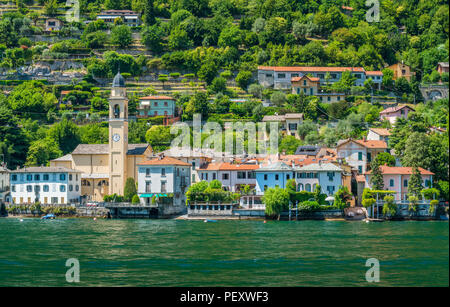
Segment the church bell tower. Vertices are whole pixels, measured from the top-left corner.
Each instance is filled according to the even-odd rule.
[[[119,71],[113,79],[111,95],[109,101],[109,194],[113,194],[124,195],[124,188],[127,175],[127,161],[128,139],[128,102],[126,94],[125,80]]]

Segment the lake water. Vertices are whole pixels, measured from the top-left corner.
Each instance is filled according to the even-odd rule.
[[[201,221],[165,220],[109,220],[69,219],[44,220],[29,218],[21,221],[15,218],[0,218],[0,286],[72,286],[76,284],[66,282],[65,276],[67,268],[65,264],[68,258],[78,258],[80,266],[80,286],[374,286],[449,286],[449,222],[429,221],[425,222],[413,221],[373,223],[337,221],[262,222],[258,221],[219,221],[215,223],[205,223]],[[368,269],[365,265],[367,258],[377,258],[380,263],[380,283],[366,283],[365,274]]]

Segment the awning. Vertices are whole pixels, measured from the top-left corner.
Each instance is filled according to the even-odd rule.
[[[148,198],[155,197],[153,196],[160,197],[168,197],[168,195],[164,193],[152,193],[148,194],[140,194],[139,197]]]

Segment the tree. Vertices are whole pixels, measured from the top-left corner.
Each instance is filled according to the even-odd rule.
[[[132,38],[132,34],[130,28],[126,25],[118,25],[120,26],[116,26],[112,29],[111,38],[111,42],[114,44],[118,45],[122,48],[129,46],[133,41]]]
[[[49,0],[45,3],[44,8],[45,14],[52,16],[56,14],[58,7],[58,5],[57,0]]]
[[[173,140],[174,136],[170,132],[170,127],[166,126],[156,125],[154,125],[146,132],[145,137],[146,141],[150,144],[155,151],[161,151],[165,150],[170,146],[170,142]]]
[[[58,148],[58,144],[52,138],[46,137],[47,138],[37,140],[32,142],[28,150],[26,163],[24,164],[27,166],[47,166],[50,160],[58,158],[62,155],[62,151]]]
[[[298,133],[301,139],[304,140],[307,135],[314,131],[317,131],[317,125],[313,122],[310,120],[305,120],[298,128]]]
[[[73,151],[78,144],[80,144],[81,140],[78,126],[76,126],[73,122],[63,118],[63,120],[53,125],[48,132],[48,136],[56,141],[60,149],[64,155]]]
[[[349,206],[349,202],[352,198],[352,194],[349,191],[347,187],[348,186],[340,186],[338,190],[335,194],[335,198],[334,205],[338,207],[339,209],[343,209]]]
[[[219,47],[233,47],[238,48],[240,44],[242,41],[242,37],[240,29],[238,27],[231,25],[231,26],[224,28],[221,33],[219,37],[218,42]]]
[[[157,54],[159,54],[163,51],[164,47],[163,39],[164,37],[164,32],[163,28],[159,25],[158,24],[154,24],[154,25],[146,27],[144,27],[141,33],[142,38],[142,42],[148,49]]]
[[[378,153],[373,162],[374,163],[375,163],[379,166],[385,165],[390,166],[395,166],[395,161],[396,163],[395,157],[390,154],[386,152],[382,152]]]
[[[411,195],[418,197],[420,194],[423,188],[422,181],[422,177],[419,170],[417,166],[414,166],[412,170],[412,174],[408,183],[408,193]]]
[[[286,96],[284,92],[279,91],[274,91],[270,97],[270,101],[275,105],[279,107],[281,107],[286,101]]]
[[[224,78],[220,77],[217,77],[213,79],[213,80],[210,87],[211,89],[214,93],[218,93],[222,92],[222,93],[226,92],[227,87],[226,86],[226,81]]]
[[[264,88],[262,85],[256,84],[251,84],[248,88],[248,93],[252,95],[257,98],[262,98],[262,95]]]
[[[285,154],[289,155],[293,155],[298,147],[299,146],[303,143],[302,142],[296,138],[295,137],[295,136],[288,135],[281,139],[281,142],[279,146],[279,152],[281,153],[285,152]]]
[[[265,205],[265,213],[269,216],[274,217],[278,215],[278,220],[282,211],[287,209],[289,205],[289,193],[284,189],[277,187],[275,188],[270,188],[265,191],[262,200]]]
[[[375,190],[384,190],[384,182],[383,175],[378,164],[375,159],[371,164],[372,172],[371,180],[372,188]]]
[[[144,0],[144,14],[143,19],[145,24],[148,25],[153,25],[155,22],[155,10],[153,0]]]
[[[386,195],[384,198],[384,204],[382,210],[383,215],[391,217],[394,216],[397,212],[397,206],[395,202],[394,201],[394,197],[390,195]]]
[[[2,97],[0,94],[0,155],[8,165],[8,167],[12,169],[24,163],[26,159],[26,155],[28,146],[28,142],[23,130],[19,127],[17,118],[13,114],[11,110],[2,102]]]
[[[136,197],[137,193],[137,192],[135,180],[133,178],[129,177],[130,178],[127,178],[124,189],[124,200],[128,202],[132,201],[135,195]]]
[[[106,34],[102,31],[97,31],[87,34],[83,39],[86,44],[87,47],[90,48],[94,49],[99,48],[103,48],[108,39]]]
[[[207,94],[203,92],[196,92],[183,107],[184,110],[183,115],[186,119],[192,119],[193,115],[197,113],[198,113],[202,115],[202,117],[207,117],[209,111]]]
[[[216,63],[215,62],[211,60],[207,60],[200,68],[197,74],[200,79],[204,81],[209,85],[216,76],[218,72],[218,68]]]
[[[237,75],[235,81],[236,79],[236,83],[244,90],[246,90],[248,85],[250,84],[252,77],[252,73],[249,71],[240,71]]]

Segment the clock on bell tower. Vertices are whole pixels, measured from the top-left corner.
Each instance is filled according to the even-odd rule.
[[[125,183],[127,176],[127,161],[128,139],[128,102],[126,94],[125,80],[119,71],[113,79],[111,95],[109,101],[109,194],[114,194],[123,195]]]

